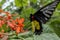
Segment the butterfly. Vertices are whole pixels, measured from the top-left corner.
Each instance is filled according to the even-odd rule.
[[[36,13],[30,15],[30,20],[32,24],[32,30],[36,35],[40,35],[42,33],[43,29],[42,24],[45,24],[47,21],[48,23],[48,21],[51,17],[56,8],[60,1],[60,0],[56,0],[52,2],[39,9]]]

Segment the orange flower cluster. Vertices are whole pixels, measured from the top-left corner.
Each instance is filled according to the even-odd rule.
[[[0,28],[4,25],[2,24],[7,24],[6,28],[7,26],[11,28],[10,29],[16,32],[17,34],[21,32],[25,32],[24,31],[23,27],[24,29],[24,23],[23,25],[24,19],[25,18],[18,18],[14,19],[16,20],[12,19],[12,14],[11,14],[8,12],[4,12],[4,11],[0,9],[0,15],[2,14],[2,16],[0,16],[0,24]]]
[[[1,34],[4,33],[4,30],[1,30],[0,34],[0,38],[1,38],[5,35]]]
[[[18,18],[15,20],[11,20],[11,22],[9,21],[7,21],[7,24],[10,26],[11,30],[17,31],[16,32],[17,34],[21,32],[24,32],[24,29],[23,31],[24,26],[23,21],[24,23],[24,18],[18,19]]]

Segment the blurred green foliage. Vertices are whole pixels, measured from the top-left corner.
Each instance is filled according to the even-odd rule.
[[[4,4],[6,0],[2,0],[0,3],[0,9],[3,4]]]
[[[25,23],[24,24],[25,24],[25,28],[29,29],[31,27],[31,23],[29,17],[30,17],[30,14],[33,14],[39,9],[43,6],[47,5],[49,3],[52,2],[53,0],[16,0],[14,1],[15,5],[17,8],[21,9],[22,8],[23,8],[22,11],[19,10],[19,12],[18,13],[20,14],[20,17],[24,17],[25,18]],[[52,39],[52,40],[59,40],[60,38],[59,38],[60,37],[60,4],[57,7],[52,17],[51,17],[51,19],[49,20],[49,22],[47,22],[46,24],[43,24],[43,34],[40,35],[38,38],[41,40],[49,40],[49,39],[51,40]],[[32,40],[31,38],[33,37],[30,38],[30,37],[26,39],[26,40],[29,40],[29,39]],[[13,11],[16,12],[16,11],[13,10],[13,11],[10,11],[13,12]],[[57,35],[59,36],[58,38]],[[3,1],[2,3],[4,3]],[[13,40],[15,40],[14,38]],[[7,8],[5,10],[7,9],[8,10]],[[55,34],[55,33],[57,33]],[[56,34],[58,34],[56,35]],[[47,37],[49,37],[47,38]],[[56,38],[54,39],[54,38]],[[1,4],[0,5],[1,5]],[[12,5],[13,6],[13,5]],[[10,6],[9,6],[10,7]],[[17,9],[18,10],[18,9]],[[48,36],[49,35],[49,36]],[[46,37],[46,38],[45,38]],[[12,39],[11,39],[12,40]],[[24,40],[25,40],[25,39]]]
[[[23,8],[22,12],[21,12],[21,16],[25,18],[26,21],[25,24],[28,24],[28,23],[30,20],[29,19],[30,14],[32,14],[35,13],[38,10],[36,8],[37,8],[37,6],[39,7],[39,6],[44,6],[53,1],[53,0],[39,0],[40,2],[38,2],[38,0],[27,0],[27,1],[25,1],[27,3],[29,1],[30,2],[30,4],[26,4],[26,5],[24,5],[25,3],[23,2],[23,0],[22,1],[23,4],[21,4],[21,2],[18,2],[17,0],[15,0],[15,4],[18,5],[17,7],[22,7],[22,5],[24,5],[23,7],[25,7],[25,8]],[[59,10],[60,9],[60,4],[57,7],[52,17],[51,20],[49,20],[48,24],[45,25],[50,25],[50,28],[52,28],[57,35],[60,36],[60,31],[59,30],[60,30],[60,22],[59,22],[59,19],[60,19],[59,17],[60,17],[60,10]],[[26,25],[26,27],[30,27],[30,26]],[[32,2],[33,6],[31,5]],[[38,3],[39,3],[39,6],[38,6]],[[35,8],[32,7],[35,6]],[[58,20],[55,20],[55,19],[58,19]],[[21,5],[19,5],[20,3]],[[37,4],[37,5],[36,5]],[[30,5],[30,6],[29,5]],[[56,25],[57,25],[57,26]],[[48,28],[48,27],[47,28]]]

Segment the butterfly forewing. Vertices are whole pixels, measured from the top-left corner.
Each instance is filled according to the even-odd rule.
[[[53,13],[59,2],[60,1],[55,0],[57,1],[54,1],[51,3],[43,7],[34,14],[35,18],[39,21],[43,23],[46,23],[51,17],[51,16]]]

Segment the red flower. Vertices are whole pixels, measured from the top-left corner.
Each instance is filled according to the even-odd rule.
[[[17,18],[16,17],[15,22],[18,22],[19,19]]]
[[[0,38],[1,38],[5,35],[2,34],[0,34]]]
[[[24,24],[17,24],[21,27],[24,27]]]
[[[12,20],[12,24],[15,25],[16,25],[16,24],[15,20]]]
[[[7,20],[10,20],[12,16],[11,15],[9,12],[5,12],[7,16]]]
[[[14,30],[14,26],[15,27],[12,23],[8,21],[7,23],[9,27],[13,30]]]
[[[18,18],[14,20],[12,18],[13,16],[8,12],[4,12],[4,11],[0,9],[0,12],[2,12],[6,14],[5,16],[0,16],[1,20],[0,21],[0,26],[1,28],[3,24],[7,24],[6,28],[7,26],[7,28],[10,27],[11,29],[12,30],[16,32],[17,34],[23,32],[24,32],[24,26],[23,21],[24,23],[24,18],[18,19],[20,18]],[[3,32],[4,32],[4,30],[0,30]]]
[[[1,10],[0,8],[0,12],[3,12],[2,8]]]
[[[3,18],[1,15],[0,18]]]
[[[16,32],[17,34],[21,32],[20,30],[22,29],[18,26],[17,28],[16,26]]]
[[[1,20],[1,23],[2,25],[5,24],[4,20]]]
[[[21,24],[24,22],[24,18],[22,18],[18,20],[18,23]]]
[[[2,23],[0,19],[0,27],[2,27]]]

